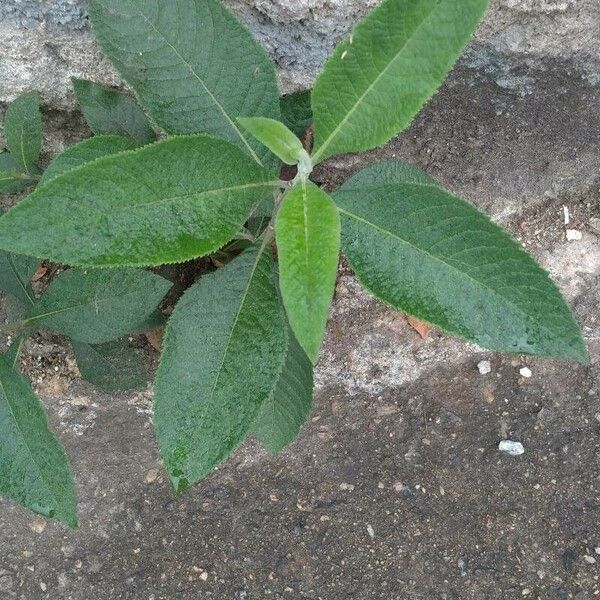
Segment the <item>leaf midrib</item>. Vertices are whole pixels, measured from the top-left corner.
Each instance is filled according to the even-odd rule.
[[[409,44],[430,17],[438,6],[436,3],[429,11],[415,28],[413,32],[383,70],[377,76],[374,80],[363,93],[325,141],[318,149],[312,158],[315,165],[326,149],[338,135],[341,129],[379,82],[404,51]],[[338,53],[333,58],[336,58]]]
[[[13,262],[13,258],[12,258],[11,254],[7,254],[7,260],[14,275],[19,285],[23,291],[29,301],[31,305],[34,305],[34,300],[30,295],[27,289],[26,285],[22,280],[21,276]]]

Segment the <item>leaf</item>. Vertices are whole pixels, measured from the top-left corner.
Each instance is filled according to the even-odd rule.
[[[295,165],[303,159],[310,160],[300,140],[282,123],[275,120],[262,117],[253,117],[245,118],[239,117],[238,122],[258,140],[268,148],[285,163],[289,165]]]
[[[11,498],[21,505],[45,516],[57,519],[72,527],[77,527],[77,514],[75,491],[70,465],[62,447],[50,429],[44,409],[33,393],[26,379],[7,364],[4,358],[0,356],[0,493]]]
[[[333,296],[340,248],[340,219],[336,206],[328,195],[310,182],[297,183],[284,198],[276,220],[276,233],[279,264],[281,293],[291,327],[301,345],[313,363],[316,362],[326,327],[329,308]]]
[[[108,89],[94,82],[82,79],[72,78],[74,91],[88,125],[94,134],[117,134],[130,137],[141,145],[155,141],[156,135],[144,113],[134,100],[125,94],[117,91]]]
[[[65,172],[73,169],[86,163],[91,162],[101,157],[119,153],[128,150],[133,150],[138,146],[137,142],[127,137],[116,135],[98,135],[82,141],[72,146],[54,158],[50,163],[40,179],[40,184],[44,183]]]
[[[7,147],[14,158],[28,175],[35,170],[35,164],[40,154],[42,145],[42,124],[39,106],[39,95],[36,91],[20,95],[7,108],[4,119],[4,131]]]
[[[30,184],[31,180],[27,174],[22,172],[22,168],[19,164],[9,152],[0,152],[0,193],[12,194],[20,192]]]
[[[53,280],[46,292],[29,311],[24,323],[51,327],[75,340],[92,344],[99,344],[117,339],[141,324],[154,310],[171,286],[170,282],[153,273],[139,269],[84,270],[72,269],[63,272]]]
[[[173,138],[132,151],[100,158],[50,180],[0,218],[0,247],[18,253],[37,255],[55,262],[86,266],[145,266],[185,261],[217,250],[230,240],[241,227],[252,209],[279,182],[269,180],[271,176],[234,145],[212,137],[199,135]]]
[[[29,305],[34,303],[34,295],[31,286],[31,280],[39,264],[39,260],[34,258],[0,251],[0,290],[15,297],[24,303]]]
[[[349,39],[338,46],[317,79],[312,94],[315,129],[315,145],[314,164],[336,154],[370,149],[383,144],[409,125],[412,119],[441,84],[475,29],[487,6],[487,0],[385,0],[355,28]]]
[[[432,329],[431,325],[412,316],[406,314],[405,318],[410,327],[416,331],[422,339],[427,339],[428,336]]]
[[[586,360],[586,351],[577,325],[559,291],[543,269],[505,232],[469,203],[445,191],[426,175],[418,176],[418,171],[396,162],[374,164],[356,174],[333,196],[342,216],[342,248],[361,283],[375,295],[391,305],[420,319],[494,350]]]
[[[17,370],[18,365],[25,337],[18,337],[13,340],[11,344],[8,348],[2,355],[7,365],[13,369]]]
[[[286,346],[284,316],[274,283],[274,267],[269,249],[254,246],[216,272],[204,276],[186,292],[177,305],[168,323],[163,346],[163,353],[156,380],[154,421],[160,450],[175,490],[180,491],[204,477],[242,441],[250,429],[260,407],[269,397],[283,365]]]
[[[281,120],[293,133],[300,137],[306,132],[312,123],[313,117],[311,102],[311,90],[303,90],[297,92],[285,95],[280,98]]]
[[[72,344],[77,364],[82,377],[93,385],[108,391],[143,389],[147,386],[148,376],[145,368],[138,354],[122,340],[93,345],[75,341]]]
[[[259,143],[243,133],[235,122],[238,116],[262,116],[278,119],[280,114],[275,70],[264,51],[247,30],[217,0],[173,0],[167,3],[156,0],[91,0],[90,15],[100,47],[122,76],[132,87],[141,103],[157,125],[172,134],[182,134],[204,132],[222,137],[238,145],[260,162],[266,160],[265,166],[275,166],[269,152]]]
[[[311,408],[313,395],[313,371],[312,364],[294,336],[292,331],[288,329],[288,343],[284,365],[271,396],[262,404],[252,429],[253,432],[267,450],[273,454],[277,453],[295,439],[308,416]]]

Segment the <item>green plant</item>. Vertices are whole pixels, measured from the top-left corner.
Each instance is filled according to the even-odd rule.
[[[484,13],[488,0],[383,0],[336,50],[317,79],[313,91],[279,98],[272,64],[247,31],[215,0],[176,0],[169,4],[144,0],[90,0],[91,19],[100,46],[129,85],[152,122],[169,136],[155,143],[143,114],[131,100],[88,83],[74,83],[92,130],[99,135],[68,150],[50,166],[37,189],[0,219],[0,248],[17,255],[31,255],[90,270],[91,278],[120,270],[183,262],[210,255],[219,257],[220,268],[202,277],[183,294],[168,322],[161,361],[156,380],[154,421],[161,454],[176,492],[203,478],[249,434],[254,434],[269,450],[278,451],[296,436],[311,407],[312,371],[324,334],[341,248],[362,285],[389,305],[491,349],[586,361],[587,355],[578,327],[554,283],[517,243],[470,204],[452,194],[419,169],[399,161],[379,162],[361,170],[331,195],[309,181],[313,166],[333,155],[378,147],[405,128],[444,79]],[[21,472],[12,468],[23,456],[3,456],[12,449],[0,443],[0,490],[39,511]],[[75,338],[90,324],[47,316],[46,323]],[[9,150],[25,171],[32,166],[33,149],[15,148],[7,135]],[[54,515],[72,523],[73,497],[59,501]],[[315,133],[312,152],[297,138],[312,120]],[[280,161],[298,167],[292,183],[279,180]],[[66,281],[64,295],[80,296],[82,283]],[[26,405],[34,402],[21,381],[8,390],[27,396]],[[49,313],[43,295],[32,315]],[[10,427],[9,417],[0,414],[0,427]],[[17,377],[4,364],[0,376]],[[54,437],[38,440],[56,448]]]

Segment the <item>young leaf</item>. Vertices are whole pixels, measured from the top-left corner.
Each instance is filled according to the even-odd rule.
[[[0,193],[12,194],[21,191],[27,187],[31,182],[30,176],[23,172],[23,169],[9,152],[0,152]]]
[[[42,143],[42,124],[39,106],[39,96],[37,92],[29,92],[17,97],[7,108],[4,119],[4,131],[7,147],[14,158],[28,175],[35,170],[35,164],[41,151]]]
[[[82,141],[72,146],[54,158],[50,163],[40,179],[40,184],[44,183],[65,172],[101,157],[119,153],[128,150],[133,150],[138,146],[137,142],[128,137],[116,135],[98,135]]]
[[[400,310],[494,350],[586,360],[586,351],[577,325],[560,293],[548,276],[524,250],[501,229],[469,203],[443,190],[427,176],[415,177],[415,169],[407,169],[402,163],[388,162],[368,167],[353,177],[334,194],[342,219],[342,248],[361,283],[375,295]]]
[[[145,144],[153,142],[156,138],[155,133],[142,110],[133,99],[123,93],[108,89],[94,82],[82,79],[72,78],[73,87],[87,124],[94,134],[118,134],[131,137],[139,144]]]
[[[102,344],[94,345],[73,341],[72,346],[81,376],[90,383],[105,390],[112,391],[141,389],[146,387],[148,379],[147,372],[138,354],[122,340]]]
[[[59,442],[50,429],[44,409],[32,391],[26,379],[7,364],[4,357],[0,356],[0,493],[11,498],[23,506],[45,516],[55,518],[74,528],[77,524],[75,488],[68,460]]]
[[[312,403],[313,393],[313,369],[310,361],[296,339],[292,331],[288,329],[288,343],[284,365],[271,396],[262,404],[253,427],[252,431],[267,450],[273,454],[277,453],[295,439],[309,414]]]
[[[272,156],[260,143],[243,133],[236,123],[238,116],[262,116],[279,119],[278,91],[274,67],[263,50],[246,29],[216,0],[173,0],[167,3],[154,0],[90,0],[90,16],[100,46],[119,72],[135,91],[141,103],[157,125],[172,134],[205,132],[225,138],[238,145],[260,162]]]
[[[27,256],[12,254],[6,252],[0,251],[0,290],[15,297],[25,304],[29,305],[34,303],[34,295],[31,286],[31,279],[39,264],[39,260]]]
[[[293,133],[300,137],[306,132],[312,123],[313,117],[311,102],[311,90],[303,90],[301,91],[285,95],[280,98],[281,120]]]
[[[268,148],[285,163],[289,165],[294,165],[304,159],[310,160],[299,138],[295,135],[282,123],[275,120],[262,117],[239,117],[238,122],[258,140]]]
[[[254,246],[214,273],[203,277],[187,291],[177,305],[169,321],[163,344],[163,353],[155,385],[155,424],[160,450],[175,490],[180,491],[204,477],[242,441],[250,429],[260,407],[269,397],[283,365],[286,347],[285,318],[274,283],[273,272],[274,267],[269,248]]]
[[[185,261],[217,250],[230,240],[241,227],[254,206],[277,184],[266,171],[234,145],[214,137],[199,135],[172,138],[129,152],[101,158],[51,179],[0,218],[0,248],[47,258],[55,262],[86,266],[146,266]]]
[[[340,248],[340,219],[337,208],[328,195],[310,182],[302,182],[297,184],[284,198],[277,217],[276,230],[279,264],[281,293],[291,327],[302,347],[313,363],[316,362],[326,327],[329,308],[333,295]]]
[[[54,279],[45,293],[29,311],[24,323],[51,327],[75,340],[92,344],[99,344],[119,338],[137,326],[152,313],[172,285],[167,280],[153,273],[139,269],[122,268],[107,270],[102,269],[86,271],[75,269],[66,270]]]
[[[386,142],[406,127],[425,103],[435,92],[467,43],[486,8],[489,0],[383,0],[355,29],[349,39],[338,46],[316,81],[312,95],[315,129],[315,163],[335,154],[371,149]]]

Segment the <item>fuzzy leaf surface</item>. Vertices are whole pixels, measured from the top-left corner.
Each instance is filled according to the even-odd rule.
[[[440,85],[474,31],[486,8],[489,0],[385,0],[357,25],[351,37],[338,46],[317,79],[312,94],[315,130],[315,163],[335,154],[365,150],[381,145],[405,128]]]
[[[31,286],[31,279],[39,264],[38,259],[22,255],[18,255],[0,251],[0,290],[15,297],[25,304],[29,305],[34,303],[34,295]]]
[[[74,91],[88,125],[94,134],[118,134],[130,137],[140,144],[146,144],[154,141],[156,136],[146,116],[134,100],[125,94],[117,91],[108,89],[94,82],[82,79],[74,78],[72,80]]]
[[[40,184],[44,183],[65,172],[104,156],[135,149],[138,145],[136,141],[128,137],[117,135],[98,135],[82,141],[70,147],[53,159],[44,172],[40,180]]]
[[[81,342],[73,341],[72,345],[76,360],[81,376],[91,384],[108,391],[132,390],[145,388],[148,380],[148,376],[142,361],[135,351],[122,340],[118,340],[101,344],[92,345]]]
[[[400,310],[493,350],[586,360],[587,355],[578,326],[560,293],[545,271],[505,232],[471,204],[442,189],[434,180],[399,162],[386,162],[368,167],[347,181],[333,196],[340,210],[342,222],[342,249],[361,283],[376,296]]]
[[[42,122],[39,107],[39,94],[35,92],[28,92],[17,97],[7,108],[4,119],[4,131],[7,147],[14,158],[27,173],[35,171],[35,164],[40,154],[42,145]]]
[[[57,519],[72,527],[77,527],[77,514],[75,490],[71,469],[63,448],[50,429],[44,408],[34,394],[26,379],[9,366],[4,357],[0,356],[0,494],[11,498],[21,505],[45,516]]]
[[[0,152],[0,193],[12,194],[21,191],[31,183],[29,176],[23,172],[23,168],[14,158],[10,152]]]
[[[282,96],[280,100],[281,116],[282,122],[294,133],[300,137],[305,133],[312,123],[313,117],[311,103],[311,90],[303,90]]]
[[[311,408],[313,396],[313,368],[311,362],[297,341],[292,331],[288,329],[288,343],[284,365],[275,387],[269,399],[262,404],[253,427],[253,432],[265,448],[273,454],[277,453],[294,440],[308,417]]]
[[[92,344],[101,344],[121,337],[142,323],[156,308],[171,286],[170,282],[156,274],[140,269],[121,268],[123,269],[93,269],[86,271],[79,269],[71,269],[62,273],[54,279],[45,293],[28,312],[24,323],[51,327],[75,340]]]
[[[236,119],[240,116],[261,116],[279,119],[278,91],[274,67],[261,47],[231,13],[216,0],[90,0],[90,16],[100,46],[122,76],[135,91],[141,103],[156,124],[172,135],[205,132],[230,140],[267,166],[274,166],[269,151],[237,126]]]
[[[262,404],[269,398],[282,368],[286,349],[285,318],[274,283],[274,267],[269,248],[265,249],[254,246],[214,273],[204,276],[186,292],[177,305],[168,323],[163,345],[163,352],[155,386],[155,408],[154,419],[160,451],[176,492],[204,477],[242,441],[250,429]]]
[[[329,308],[333,296],[340,248],[340,218],[336,206],[328,195],[311,182],[299,182],[284,198],[275,225],[278,251],[281,293],[291,328],[311,361],[316,362],[326,327]]]
[[[185,261],[219,249],[236,234],[255,205],[277,185],[270,174],[233,144],[210,136],[199,135],[176,137],[128,152],[101,158],[55,177],[40,187],[0,218],[0,248],[23,254],[37,255],[61,263],[85,266],[146,266]]]

